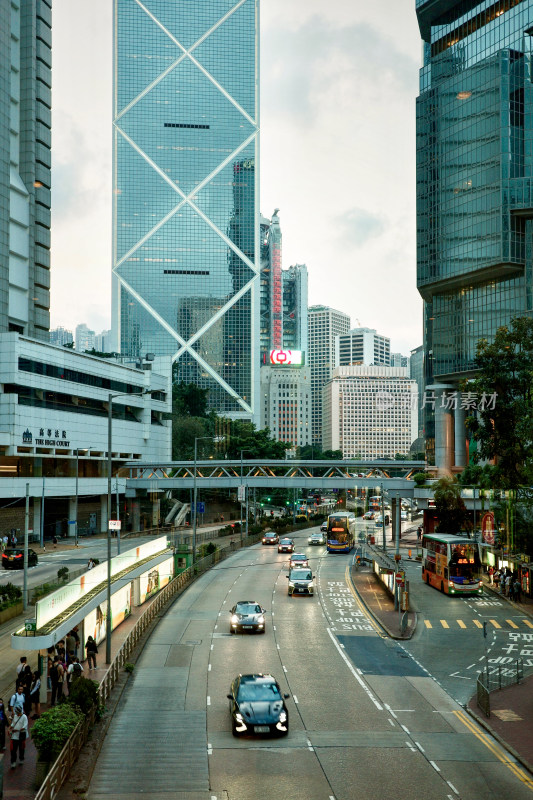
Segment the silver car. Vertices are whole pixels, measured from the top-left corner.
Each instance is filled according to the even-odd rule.
[[[320,532],[315,532],[310,535],[308,539],[308,545],[323,545],[326,543],[326,539],[324,533]]]

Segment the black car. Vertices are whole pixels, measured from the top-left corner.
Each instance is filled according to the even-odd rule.
[[[264,545],[277,544],[279,540],[279,536],[275,533],[271,532],[266,532],[263,536],[262,540],[262,544]]]
[[[24,569],[24,548],[9,548],[4,551],[2,555],[2,564],[5,569]],[[38,564],[38,557],[36,552],[30,548],[28,550],[28,567],[35,566]]]
[[[237,675],[231,686],[231,693],[227,695],[230,702],[229,708],[232,720],[232,732],[234,736],[256,734],[267,734],[281,736],[288,735],[289,721],[288,711],[284,701],[290,695],[281,693],[280,687],[276,680],[270,675],[258,674]]]
[[[256,601],[238,601],[230,611],[231,616],[230,621],[230,631],[232,634],[236,632],[245,631],[265,633],[265,610]]]
[[[292,539],[288,538],[284,538],[279,541],[278,546],[278,552],[285,552],[292,553],[294,549],[294,543]]]

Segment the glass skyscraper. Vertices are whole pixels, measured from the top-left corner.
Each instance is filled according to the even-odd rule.
[[[417,285],[424,301],[425,384],[456,388],[460,379],[472,374],[477,341],[482,337],[491,340],[498,327],[509,323],[513,316],[526,315],[532,312],[533,258],[533,93],[531,78],[531,60],[533,25],[533,0],[460,0],[416,0],[416,9],[424,47],[424,65],[420,74],[420,92],[417,105]],[[432,459],[435,437],[454,443],[445,430],[454,421],[433,419],[430,412],[426,424],[428,455]],[[455,461],[448,451],[446,467],[464,465],[465,453],[461,416],[455,413]]]
[[[259,130],[258,61],[259,0],[114,0],[114,127],[113,330],[122,354],[136,357],[148,352],[172,356],[178,367],[178,379],[209,388],[209,405],[222,415],[250,418],[256,414],[259,384],[259,271],[258,134]]]

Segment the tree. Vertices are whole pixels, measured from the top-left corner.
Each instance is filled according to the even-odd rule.
[[[343,455],[341,450],[329,450],[323,451],[321,445],[303,445],[298,448],[298,459],[303,460],[343,460]]]
[[[257,429],[253,423],[247,421],[233,420],[229,427],[229,434],[225,443],[227,458],[239,459],[242,451],[246,450],[242,458],[251,459],[257,458],[276,459],[284,459],[286,450],[291,448],[292,444],[278,441],[272,437],[269,428]]]
[[[479,371],[474,380],[465,384],[464,389],[474,394],[477,400],[477,411],[467,418],[467,425],[477,445],[476,461],[483,459],[494,460],[495,468],[492,475],[493,484],[496,488],[513,489],[520,485],[530,485],[533,477],[533,318],[513,318],[510,328],[504,327],[499,328],[492,344],[483,339],[477,344],[476,365]]]
[[[172,460],[193,460],[194,456],[194,452],[195,438],[200,438],[212,435],[210,428],[210,420],[198,417],[184,416],[179,416],[173,413],[172,430]],[[199,458],[204,456],[200,445],[206,444],[203,442],[198,444],[197,454]]]
[[[208,401],[209,389],[204,389],[193,383],[186,384],[183,382],[173,382],[172,389],[173,414],[179,416],[202,417],[208,417],[207,405]]]
[[[437,532],[442,533],[455,534],[470,527],[470,523],[466,507],[461,497],[461,486],[455,478],[443,477],[435,484],[434,491],[435,507],[438,520]]]

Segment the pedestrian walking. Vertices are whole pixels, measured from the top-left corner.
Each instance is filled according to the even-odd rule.
[[[56,536],[54,536],[52,540],[54,550],[55,549],[56,549],[58,541]]]
[[[95,669],[97,668],[96,659],[96,655],[98,654],[98,650],[97,645],[93,637],[89,635],[85,646],[89,671],[93,668]]]
[[[23,764],[24,762],[26,740],[28,735],[28,718],[23,712],[22,706],[16,705],[14,709],[14,716],[9,729],[11,740],[11,768],[16,768],[18,754],[19,764]]]
[[[515,602],[521,602],[521,585],[519,580],[518,577],[516,577],[513,584],[514,588],[514,598]]]
[[[29,715],[31,710],[31,699],[30,695],[31,691],[31,686],[33,678],[33,674],[30,666],[27,664],[24,669],[20,674],[20,681],[23,686],[23,691],[25,699],[23,706],[25,715]]]
[[[69,690],[73,682],[83,675],[83,668],[79,661],[78,657],[75,656],[72,663],[68,666],[67,674]]]
[[[72,630],[67,635],[65,639],[66,648],[67,656],[67,663],[70,664],[73,660],[76,653],[76,643]]]
[[[2,698],[0,698],[0,751],[5,751],[6,747],[6,730],[9,726],[9,721],[4,703]]]
[[[33,674],[33,678],[31,686],[30,693],[31,706],[33,707],[34,711],[32,719],[38,719],[40,716],[40,694],[41,680],[39,672],[35,671]]]
[[[18,684],[16,689],[10,700],[8,709],[11,715],[13,715],[15,706],[18,705],[23,708],[25,699],[22,685]]]
[[[420,540],[422,537],[422,527],[419,526],[417,529],[417,540]]]
[[[9,539],[7,535],[4,535],[3,539],[2,540],[3,544],[3,548],[4,550],[7,549],[9,543]]]
[[[505,581],[505,592],[506,596],[510,596],[510,591],[512,584],[512,575],[510,571],[509,571],[506,576]]]
[[[489,582],[490,585],[494,585],[494,569],[492,565],[488,568]]]

